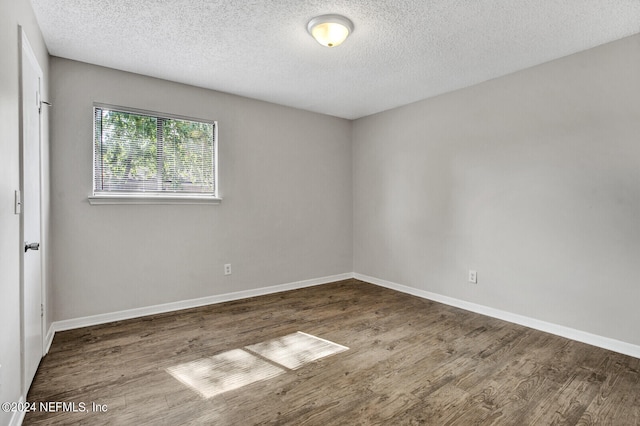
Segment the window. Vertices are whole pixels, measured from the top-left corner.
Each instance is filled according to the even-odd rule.
[[[219,201],[217,194],[216,140],[217,130],[216,121],[207,121],[96,104],[94,111],[94,179],[93,196],[89,199],[94,204],[109,202],[137,202],[141,203],[181,201]]]

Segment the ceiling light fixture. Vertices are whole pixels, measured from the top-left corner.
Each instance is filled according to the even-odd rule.
[[[353,30],[353,23],[347,18],[340,15],[333,14],[329,14],[316,17],[310,20],[307,26],[308,32],[322,45],[328,47],[335,47],[341,44]]]

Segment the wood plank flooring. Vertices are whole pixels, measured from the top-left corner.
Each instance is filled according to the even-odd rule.
[[[48,356],[43,359],[28,396],[28,402],[84,402],[89,412],[27,412],[24,424],[79,425],[247,425],[258,424],[295,425],[618,425],[640,425],[640,360],[513,324],[353,280],[165,314],[57,333]],[[206,399],[174,378],[166,370],[171,367],[287,335],[300,331],[349,347],[349,350],[309,363],[303,367]],[[108,406],[106,412],[92,412],[91,402]]]

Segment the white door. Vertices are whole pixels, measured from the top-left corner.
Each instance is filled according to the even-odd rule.
[[[42,273],[41,252],[39,248],[41,237],[40,171],[41,167],[40,152],[41,130],[40,111],[41,107],[40,88],[42,72],[26,37],[22,31],[21,52],[21,106],[22,120],[21,124],[22,182],[22,233],[25,246],[23,252],[23,282],[22,286],[23,314],[22,322],[23,338],[23,379],[25,395],[29,389],[43,354],[42,305]]]

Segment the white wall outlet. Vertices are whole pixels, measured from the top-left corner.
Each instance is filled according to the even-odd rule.
[[[474,270],[469,270],[468,277],[468,282],[476,284],[477,282],[477,272]]]
[[[225,264],[224,267],[224,275],[231,275],[231,264]]]

